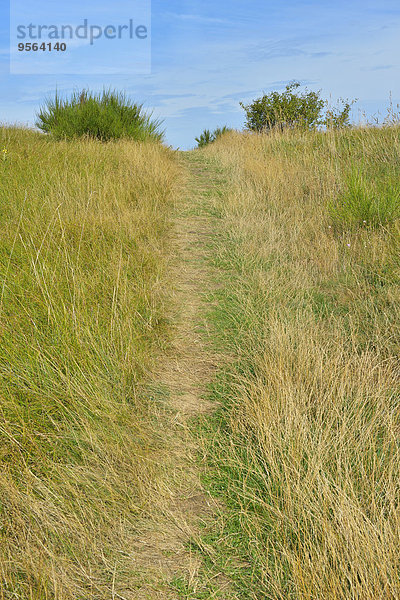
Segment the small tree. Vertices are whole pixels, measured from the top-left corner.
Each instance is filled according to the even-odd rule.
[[[300,83],[295,81],[286,86],[285,90],[281,93],[274,91],[259,98],[247,105],[239,103],[246,113],[246,126],[248,130],[259,132],[271,129],[275,127],[302,127],[306,129],[312,129],[322,125],[330,128],[336,128],[350,125],[350,112],[353,102],[339,100],[337,107],[329,108],[328,103],[321,98],[320,91],[315,92],[306,89],[301,94],[298,90]],[[327,107],[325,114],[323,109]]]
[[[240,103],[241,107],[246,111],[246,127],[250,130],[259,132],[273,128],[277,126],[286,127],[301,126],[307,128],[312,128],[318,126],[322,121],[322,113],[325,103],[320,97],[320,92],[314,92],[306,89],[303,93],[296,92],[301,84],[295,81],[287,85],[285,89],[282,93],[275,91],[265,95],[255,100],[247,105]]]

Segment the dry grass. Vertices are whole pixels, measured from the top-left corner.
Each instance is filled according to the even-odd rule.
[[[135,564],[131,551],[137,532],[137,521],[148,511],[158,474],[157,431],[152,422],[158,411],[139,392],[166,337],[165,306],[168,295],[165,268],[168,257],[167,243],[172,197],[178,172],[172,153],[158,144],[75,142],[52,142],[33,132],[14,129],[0,129],[0,143],[6,150],[0,158],[0,387],[1,472],[0,483],[0,597],[25,599],[132,598]]]
[[[400,521],[399,498],[400,470],[400,380],[399,359],[400,287],[399,223],[394,212],[366,221],[354,218],[354,201],[349,213],[344,205],[339,223],[333,210],[345,198],[348,173],[361,171],[370,189],[379,189],[381,198],[399,184],[400,131],[397,127],[380,130],[357,130],[325,133],[291,133],[261,136],[230,134],[205,150],[207,157],[218,161],[228,172],[230,182],[218,205],[226,230],[225,240],[216,246],[216,259],[230,277],[225,292],[220,294],[216,318],[222,343],[237,355],[237,367],[230,371],[220,393],[227,406],[219,433],[214,435],[212,454],[215,489],[224,489],[231,515],[223,519],[217,545],[227,556],[240,552],[246,561],[235,571],[245,598],[348,600],[400,599]]]
[[[214,315],[222,352],[234,363],[216,377],[215,400],[225,404],[212,420],[209,480],[225,501],[215,536],[208,531],[203,547],[210,561],[224,566],[209,579],[211,587],[223,572],[230,584],[224,596],[278,600],[400,600],[399,413],[400,229],[397,210],[400,144],[399,128],[326,133],[292,133],[263,136],[229,134],[202,151],[207,160],[222,166],[228,182],[206,214],[222,216],[216,235],[201,242],[213,246],[215,264],[225,275],[213,293],[218,303]],[[139,545],[138,524],[151,509],[152,498],[168,484],[159,482],[162,436],[171,438],[168,422],[153,423],[163,410],[140,391],[166,339],[170,297],[166,274],[169,223],[178,167],[169,151],[155,144],[54,143],[32,132],[2,128],[0,167],[0,419],[2,472],[0,478],[0,599],[53,600],[137,598],[142,573],[135,576],[134,550]],[[193,597],[219,597],[210,587]],[[180,590],[187,599],[191,593],[182,583]]]

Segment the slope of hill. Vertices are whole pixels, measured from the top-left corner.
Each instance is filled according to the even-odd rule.
[[[2,128],[0,170],[0,385],[1,474],[0,479],[0,598],[72,600],[262,599],[281,600],[399,600],[400,592],[399,534],[400,428],[399,398],[400,248],[400,140],[398,127],[317,132],[290,131],[257,135],[227,133],[205,148],[179,156],[155,143],[55,142],[29,131]]]
[[[400,140],[398,127],[379,129],[359,129],[314,133],[291,132],[258,136],[230,134],[205,149],[205,155],[226,171],[227,182],[215,207],[223,231],[214,244],[215,263],[221,271],[221,286],[215,297],[214,320],[218,345],[234,357],[216,379],[213,397],[225,405],[208,428],[209,486],[226,504],[227,512],[208,537],[214,572],[229,572],[239,598],[308,599],[387,599],[400,597],[399,533],[400,429],[399,397],[400,249]]]
[[[54,142],[34,132],[2,128],[0,134],[0,386],[1,473],[0,484],[0,570],[2,598],[110,598],[114,570],[118,567],[118,578],[131,580],[134,567],[128,551],[136,534],[136,524],[149,508],[157,473],[159,438],[155,434],[156,407],[149,408],[140,389],[166,340],[167,330],[165,322],[169,291],[165,267],[169,259],[168,241],[172,201],[178,174],[172,153],[157,143]]]

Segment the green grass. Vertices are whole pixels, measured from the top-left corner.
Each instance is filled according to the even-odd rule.
[[[83,89],[83,91],[74,93],[70,98],[64,99],[57,94],[54,99],[49,98],[38,112],[36,126],[45,133],[50,133],[55,139],[73,139],[85,137],[105,141],[120,139],[131,139],[137,141],[153,140],[162,141],[164,135],[160,128],[162,122],[145,113],[142,105],[132,102],[125,94],[113,91],[104,91],[98,95]]]
[[[224,168],[230,182],[215,199],[216,235],[212,255],[213,264],[219,271],[218,288],[210,300],[215,306],[209,318],[216,349],[230,357],[218,372],[209,394],[221,407],[200,429],[204,444],[201,455],[207,462],[204,486],[221,501],[221,512],[196,546],[204,559],[201,585],[181,597],[197,599],[202,588],[205,597],[219,597],[214,578],[222,573],[231,583],[223,598],[294,600],[396,599],[400,597],[398,547],[400,499],[398,492],[400,447],[398,442],[400,385],[398,366],[399,336],[400,230],[395,201],[375,203],[366,214],[363,197],[353,193],[352,208],[342,202],[348,190],[348,172],[362,173],[367,190],[379,190],[380,198],[388,198],[382,190],[398,189],[400,177],[397,158],[399,147],[398,128],[265,136],[231,136],[210,146],[204,154]],[[332,197],[344,211],[332,214]]]
[[[215,234],[210,241],[210,263],[216,273],[215,289],[208,295],[211,354],[219,353],[220,363],[208,393],[219,405],[215,413],[193,425],[193,434],[202,444],[199,460],[205,486],[219,501],[219,510],[190,546],[204,558],[199,577],[190,581],[178,576],[170,583],[175,595],[185,599],[298,600],[396,600],[400,597],[399,524],[400,448],[399,444],[400,236],[397,191],[400,182],[398,127],[317,133],[291,132],[258,136],[229,133],[190,158],[210,171],[210,187],[191,211],[213,219]],[[52,599],[129,597],[139,578],[129,549],[135,546],[141,519],[149,514],[163,464],[166,390],[151,381],[152,366],[166,346],[170,295],[168,277],[170,215],[179,174],[171,152],[156,143],[77,141],[72,144],[28,131],[0,129],[2,156],[0,163],[0,417],[2,473],[0,477],[0,598]]]
[[[233,130],[225,126],[216,128],[213,132],[207,129],[204,129],[200,136],[195,138],[195,140],[198,144],[197,148],[202,148],[215,141],[227,133],[231,132]]]
[[[347,178],[344,191],[331,203],[330,212],[333,221],[336,227],[344,230],[353,227],[376,227],[388,225],[400,217],[400,192],[395,181],[388,181],[384,178],[376,179],[366,176],[359,171],[353,171]]]
[[[138,530],[138,522],[147,513],[159,472],[157,456],[162,446],[155,420],[162,417],[161,404],[143,391],[154,363],[167,340],[166,306],[168,302],[167,262],[171,204],[178,172],[172,154],[159,144],[123,142],[108,144],[93,141],[55,142],[33,131],[0,129],[0,145],[8,150],[0,164],[0,452],[2,467],[0,482],[0,598],[16,597],[33,599],[110,598],[113,592],[124,594],[135,567],[129,553]]]

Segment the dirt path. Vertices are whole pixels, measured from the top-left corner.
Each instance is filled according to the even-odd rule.
[[[205,348],[208,328],[206,315],[207,309],[205,294],[212,289],[212,272],[206,257],[210,251],[209,244],[215,232],[215,222],[212,216],[212,198],[216,191],[215,174],[204,158],[196,153],[185,153],[180,156],[182,168],[187,174],[182,192],[176,203],[174,230],[172,237],[173,251],[173,262],[171,266],[171,276],[174,282],[174,304],[176,312],[172,346],[166,358],[162,360],[155,378],[159,387],[168,398],[169,416],[165,434],[169,441],[169,455],[166,459],[164,483],[154,498],[154,517],[143,532],[136,549],[136,562],[141,578],[141,584],[136,597],[140,599],[177,599],[180,595],[172,589],[178,588],[183,580],[195,590],[198,571],[201,565],[197,554],[191,553],[188,547],[188,541],[197,536],[201,522],[211,519],[216,508],[214,502],[202,488],[197,457],[198,448],[190,429],[190,425],[196,417],[209,413],[215,408],[204,398],[207,384],[211,381],[216,358]]]

